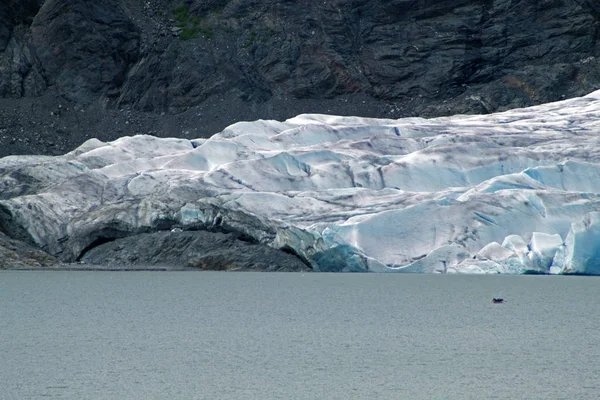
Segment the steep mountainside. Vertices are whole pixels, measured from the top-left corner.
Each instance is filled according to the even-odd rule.
[[[149,133],[157,136],[206,137],[239,120],[282,119],[305,112],[396,118],[411,115],[434,116],[462,113],[486,113],[582,95],[600,87],[600,29],[600,5],[594,0],[305,0],[299,1],[277,0],[0,0],[0,156],[25,153],[58,154],[77,146],[91,136],[107,141],[126,134]]]

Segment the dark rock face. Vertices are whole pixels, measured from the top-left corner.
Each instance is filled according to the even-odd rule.
[[[113,267],[148,266],[166,265],[171,268],[213,270],[275,271],[307,271],[311,269],[296,257],[264,245],[255,244],[239,240],[235,235],[202,231],[168,232],[159,232],[142,234],[112,241],[93,248],[83,256],[82,261],[87,264],[109,265]]]
[[[529,2],[510,0],[420,0],[248,1],[244,0],[180,1],[109,0],[94,2],[79,0],[3,0],[0,17],[0,155],[23,153],[61,153],[94,136],[107,140],[128,134],[149,133],[160,136],[207,137],[237,120],[267,118],[283,119],[303,112],[312,112],[379,117],[436,116],[464,113],[485,113],[582,95],[600,87],[599,49],[600,5],[592,0],[549,0]]]
[[[117,96],[129,70],[137,60],[139,49],[139,32],[128,16],[121,0],[107,0],[91,2],[83,0],[70,0],[66,1],[46,1],[37,14],[31,28],[31,41],[49,84],[59,87],[62,94],[68,99],[85,104],[89,103],[98,95],[109,99]]]
[[[42,268],[49,267],[56,264],[57,260],[53,257],[29,244],[8,237],[4,233],[0,232],[0,269],[25,268],[25,269],[34,268]]]
[[[0,97],[17,98],[28,96],[38,96],[47,88],[36,59],[28,42],[29,29],[43,1],[39,0],[10,1],[5,0],[0,7]]]
[[[30,25],[32,22],[43,1],[44,0],[23,0],[19,1],[3,0],[0,4],[0,51],[4,51],[13,32],[13,27],[21,25]]]

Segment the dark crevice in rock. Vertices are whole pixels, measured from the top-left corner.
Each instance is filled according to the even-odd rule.
[[[89,251],[97,247],[115,240],[133,235],[135,233],[123,231],[111,228],[104,228],[90,234],[88,238],[90,242],[88,245],[83,248],[75,258],[76,261],[80,261]],[[68,261],[73,261],[71,260],[65,260]]]
[[[172,219],[164,218],[166,219],[161,219],[154,222],[153,225],[153,230],[160,231],[166,230],[170,230],[171,229],[177,225],[177,221],[176,221]]]
[[[286,245],[278,249],[285,253],[292,255],[296,257],[305,264],[308,268],[313,269],[313,267],[309,260],[297,252],[291,246],[287,245]]]
[[[113,237],[98,237],[89,245],[84,249],[83,249],[78,257],[77,257],[76,261],[80,261],[85,255],[87,252],[94,248],[103,244],[111,242],[117,239]]]
[[[229,232],[222,232],[224,233],[228,233],[234,238],[237,240],[251,244],[258,244],[259,242],[257,239],[243,232],[238,232],[231,231]]]

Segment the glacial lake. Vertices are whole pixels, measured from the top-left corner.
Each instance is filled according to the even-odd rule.
[[[600,278],[588,277],[352,274],[188,272],[0,271],[0,399],[118,399],[291,400],[407,399],[597,399],[600,394]],[[506,304],[491,304],[492,297],[505,297]]]

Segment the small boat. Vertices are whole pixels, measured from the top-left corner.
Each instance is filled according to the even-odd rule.
[[[504,303],[504,299],[502,298],[493,298],[492,303],[497,304],[499,304]]]

